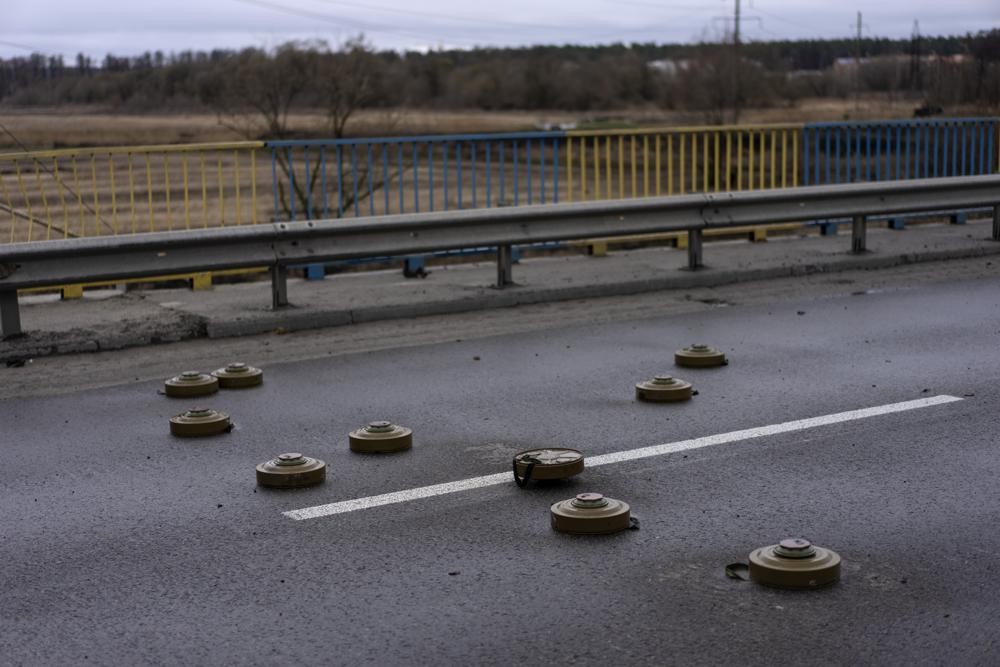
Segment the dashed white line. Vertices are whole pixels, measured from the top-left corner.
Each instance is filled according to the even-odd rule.
[[[786,422],[617,452],[586,458],[586,467],[594,467],[763,437],[941,405],[964,400],[947,394],[930,397]],[[297,520],[305,520],[366,509],[513,482],[511,472],[505,472],[343,501],[283,512],[284,516]]]

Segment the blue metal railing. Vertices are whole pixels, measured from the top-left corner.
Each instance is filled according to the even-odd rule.
[[[988,174],[995,172],[997,118],[962,118],[958,119],[815,123],[805,125],[802,157],[803,173],[802,183],[808,185]]]
[[[375,215],[558,202],[560,190],[560,146],[566,135],[562,132],[530,132],[522,133],[432,135],[401,137],[265,142],[271,151],[274,218],[291,220]]]

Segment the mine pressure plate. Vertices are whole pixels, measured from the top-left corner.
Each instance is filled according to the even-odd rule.
[[[321,483],[325,480],[326,464],[321,460],[304,456],[300,453],[285,453],[256,466],[256,476],[258,484],[265,487],[282,488],[299,488]]]
[[[636,399],[655,402],[675,402],[689,400],[692,396],[692,385],[688,382],[666,375],[657,375],[651,380],[644,381],[636,384]]]
[[[550,508],[552,528],[558,531],[577,534],[608,534],[618,532],[634,526],[637,522],[631,521],[629,504],[622,501],[606,497],[598,493],[582,493],[573,498],[555,503]]]
[[[537,448],[518,452],[513,459],[513,469],[515,482],[522,488],[531,480],[537,480],[541,481],[566,479],[578,474],[584,470],[584,456],[580,451],[567,448]]]
[[[212,372],[212,376],[216,377],[220,387],[225,389],[236,388],[245,388],[260,385],[263,380],[263,370],[246,364],[242,362],[234,362]]]
[[[368,426],[349,432],[349,444],[352,451],[360,453],[389,453],[398,452],[410,449],[412,445],[412,430],[401,426],[395,425],[387,421],[372,421]]]
[[[208,436],[230,431],[232,427],[229,415],[207,408],[193,408],[170,419],[170,429],[172,434],[176,436],[191,437]]]
[[[165,381],[165,392],[167,396],[176,397],[192,397],[208,395],[217,392],[219,388],[219,382],[217,378],[197,371],[185,371],[180,374]]]
[[[728,365],[724,352],[704,344],[693,344],[675,352],[675,363],[680,366],[689,367],[710,367]]]
[[[833,551],[812,545],[809,541],[801,538],[783,539],[779,544],[762,547],[755,550],[749,555],[749,575],[752,580],[768,586],[789,589],[811,589],[831,585],[840,579],[841,557]]]

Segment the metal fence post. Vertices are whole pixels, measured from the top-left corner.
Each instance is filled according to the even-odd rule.
[[[287,281],[287,267],[280,264],[275,264],[271,269],[272,308],[277,309],[288,306]]]
[[[512,276],[512,266],[513,262],[512,249],[512,245],[498,245],[497,250],[497,287],[500,288],[514,284]]]
[[[866,252],[866,216],[861,215],[853,217],[852,226],[852,253],[861,253]]]
[[[688,268],[691,270],[696,270],[703,267],[702,236],[702,230],[699,228],[688,230]]]
[[[996,241],[1000,241],[1000,204],[998,204],[993,206],[993,216],[992,235],[992,239]]]
[[[5,290],[0,292],[0,339],[8,339],[22,334],[20,319],[18,300],[18,295],[16,290]]]

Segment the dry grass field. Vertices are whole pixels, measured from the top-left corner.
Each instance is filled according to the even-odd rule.
[[[119,115],[96,109],[56,109],[0,110],[0,121],[26,146],[34,150],[61,148],[240,141],[249,138],[220,123],[214,114],[141,115]],[[577,121],[577,116],[567,112],[540,113],[526,112],[493,113],[473,111],[435,111],[409,110],[384,112],[374,111],[361,111],[348,126],[349,134],[365,136],[407,134],[497,132],[536,129],[537,123]],[[321,114],[297,113],[290,117],[290,128],[296,135],[312,138],[325,138],[324,119]],[[19,150],[11,137],[0,134],[0,151]]]
[[[27,147],[38,150],[57,148],[236,141],[248,138],[219,123],[214,114],[171,114],[122,115],[95,108],[4,109],[0,106],[0,121]],[[652,109],[633,109],[605,112],[529,111],[489,112],[470,110],[414,110],[362,111],[347,125],[349,135],[365,136],[517,131],[538,129],[546,124],[575,122],[587,126],[665,126],[706,124],[706,115],[698,112],[681,112]],[[821,98],[804,100],[795,107],[775,107],[745,110],[740,121],[749,124],[896,118],[911,117],[913,101],[873,96],[862,99],[859,107],[851,100]],[[318,113],[296,113],[290,119],[290,127],[297,135],[313,138],[323,137],[323,116]],[[0,133],[0,151],[13,151],[19,149],[10,137]],[[949,115],[962,115],[973,110],[949,109]]]

